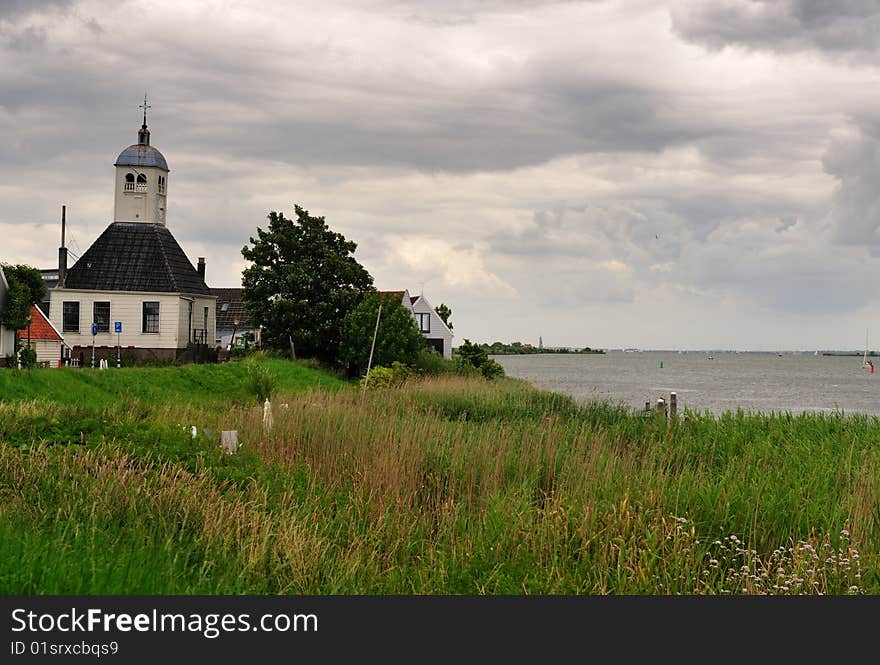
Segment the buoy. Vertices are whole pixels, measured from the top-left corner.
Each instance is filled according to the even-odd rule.
[[[664,367],[664,364],[662,360],[659,363],[659,367],[662,368]]]

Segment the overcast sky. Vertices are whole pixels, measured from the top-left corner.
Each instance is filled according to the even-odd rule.
[[[859,349],[869,328],[880,346],[880,0],[544,1],[536,0],[190,2],[185,1],[0,0],[0,261],[49,267],[57,263],[61,206],[67,205],[69,246],[81,254],[112,220],[114,159],[137,139],[143,94],[149,94],[151,140],[170,163],[168,226],[193,262],[205,256],[209,286],[239,286],[244,262],[240,251],[273,209],[291,215],[296,202],[359,245],[355,254],[383,291],[406,288],[452,308],[456,346],[463,338],[611,348]]]

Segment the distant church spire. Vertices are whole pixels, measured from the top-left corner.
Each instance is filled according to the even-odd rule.
[[[150,141],[150,133],[147,127],[147,109],[151,108],[147,101],[147,95],[145,92],[144,103],[137,108],[143,108],[143,124],[138,133],[138,143],[142,145],[149,145]]]

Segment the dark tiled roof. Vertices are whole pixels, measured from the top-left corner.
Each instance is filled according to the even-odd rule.
[[[102,234],[73,266],[66,273],[65,288],[98,290],[166,292],[211,295],[209,289],[168,229],[164,225],[143,223],[115,222],[110,224]]]
[[[235,325],[234,321],[237,317],[239,321],[237,328],[251,328],[250,317],[243,304],[243,288],[211,288],[210,293],[217,296],[216,315],[216,326],[218,330],[225,329],[232,329]]]

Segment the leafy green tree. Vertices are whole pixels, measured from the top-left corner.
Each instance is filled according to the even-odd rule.
[[[487,352],[478,344],[472,342],[468,339],[464,339],[462,343],[456,350],[459,357],[470,364],[479,369],[483,364],[489,360]]]
[[[453,325],[449,320],[452,314],[452,310],[448,306],[443,303],[442,302],[439,306],[435,307],[435,311],[449,328],[451,330],[453,329]]]
[[[30,323],[32,305],[42,302],[48,290],[42,275],[38,269],[25,265],[2,264],[9,286],[5,305],[0,313],[0,323],[15,331],[14,347],[17,354],[19,346],[19,330],[27,328]]]
[[[270,212],[268,229],[257,228],[257,238],[250,237],[250,246],[242,247],[242,256],[252,263],[242,272],[243,300],[255,326],[263,324],[263,345],[280,350],[288,350],[292,339],[297,356],[314,358],[330,363],[337,363],[346,318],[363,298],[364,292],[372,288],[373,278],[353,257],[357,245],[329,228],[324,218],[311,216],[300,205],[294,205],[296,219],[287,219],[283,213]]]
[[[503,367],[495,361],[489,358],[486,350],[479,344],[472,343],[468,339],[464,339],[462,344],[456,350],[457,356],[461,361],[470,365],[479,370],[486,379],[502,378],[505,374]]]
[[[382,366],[389,367],[396,362],[411,366],[416,365],[420,353],[425,347],[425,341],[411,313],[401,305],[400,297],[392,294],[381,294],[372,290],[347,318],[340,356],[341,360],[348,365],[348,370],[351,375],[362,374],[366,371],[380,303],[382,308],[373,356],[373,366]]]

